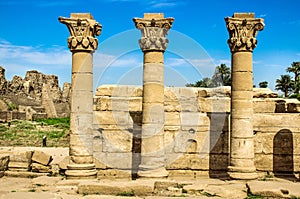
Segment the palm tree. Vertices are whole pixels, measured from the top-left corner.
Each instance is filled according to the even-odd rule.
[[[259,84],[259,88],[267,88],[268,86],[268,82],[266,81],[261,82]]]
[[[222,86],[222,85],[226,86],[230,86],[231,84],[231,72],[230,68],[225,65],[227,64],[220,64],[220,66],[217,66],[215,70],[215,72],[212,78],[215,85],[216,86]]]
[[[284,92],[285,97],[288,97],[289,92],[291,92],[293,88],[294,84],[294,82],[291,77],[290,75],[281,75],[280,79],[276,79],[276,84],[275,89]]]
[[[295,78],[294,81],[295,81],[294,88],[294,93],[298,94],[300,89],[300,62],[293,62],[290,67],[289,66],[286,70],[287,72],[291,72],[294,73]]]

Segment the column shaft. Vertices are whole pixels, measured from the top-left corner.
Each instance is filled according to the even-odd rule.
[[[167,177],[168,173],[165,168],[165,164],[166,158],[164,144],[164,122],[165,118],[164,113],[164,52],[167,47],[168,41],[165,37],[171,27],[174,20],[173,18],[164,18],[164,15],[160,13],[145,13],[143,18],[134,18],[133,20],[137,28],[141,30],[142,37],[139,41],[140,46],[144,54],[143,77],[143,92],[142,135],[141,158],[138,175],[140,177]]]
[[[164,168],[165,164],[164,137],[164,67],[163,52],[148,51],[150,52],[144,52],[143,80],[143,92],[142,135],[141,161],[140,170],[138,174],[141,177],[163,177],[168,175]]]
[[[226,24],[229,34],[228,42],[232,55],[231,61],[232,73],[231,80],[232,78],[231,91],[231,113],[230,152],[230,164],[228,168],[229,176],[233,179],[253,179],[257,178],[256,169],[254,163],[254,152],[253,129],[253,104],[252,102],[253,94],[252,53],[257,43],[256,36],[258,31],[264,28],[263,19],[258,19],[254,18],[254,13],[236,13],[231,17],[225,18]]]
[[[230,160],[229,173],[231,178],[238,179],[252,179],[257,177],[257,174],[255,173],[256,169],[254,165],[254,153],[253,130],[253,122],[252,124],[253,110],[252,97],[253,93],[252,58],[252,52],[233,52],[232,55],[232,84],[231,107],[231,137]]]
[[[68,46],[72,53],[72,76],[71,99],[70,130],[70,162],[67,166],[68,170],[66,172],[67,179],[83,179],[96,178],[97,173],[93,161],[93,53],[98,47],[98,40],[94,37],[100,35],[102,26],[95,21],[89,13],[73,13],[70,18],[59,17],[59,21],[67,25],[71,35],[68,39]]]

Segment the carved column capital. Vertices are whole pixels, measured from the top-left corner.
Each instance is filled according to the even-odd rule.
[[[165,51],[167,47],[168,41],[169,40],[165,38],[169,30],[172,26],[172,24],[174,20],[174,18],[163,18],[163,15],[157,14],[146,14],[145,13],[144,18],[134,18],[133,20],[137,29],[141,30],[142,36],[140,40],[139,39],[139,44],[143,52],[148,51]]]
[[[86,13],[76,13],[74,14],[72,13],[70,18],[59,17],[59,21],[64,24],[68,27],[70,33],[70,37],[68,39],[68,46],[71,52],[72,51],[88,51],[93,52],[97,49],[98,45],[98,39],[94,37],[101,35],[102,25],[95,21],[91,15],[92,14]]]
[[[227,42],[232,52],[246,51],[251,52],[253,51],[257,44],[256,36],[258,32],[264,29],[264,20],[260,18],[254,18],[254,14],[252,13],[236,13],[232,16],[234,17],[229,17],[225,18],[226,26],[229,33],[229,38]]]

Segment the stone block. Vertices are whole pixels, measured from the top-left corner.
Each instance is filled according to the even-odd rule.
[[[181,124],[180,117],[180,113],[178,112],[165,112],[165,120],[164,124],[167,126],[179,126]]]
[[[290,113],[300,113],[300,102],[296,103],[287,103],[287,112]]]
[[[254,99],[253,102],[253,109],[254,113],[275,113],[276,109],[276,102],[275,100],[261,99]]]
[[[196,113],[190,112],[181,112],[180,114],[181,126],[190,126],[191,128],[195,128],[195,129],[199,126],[209,126],[210,120],[209,122],[209,118],[206,114],[200,113],[194,112]]]
[[[94,108],[95,106],[94,110],[97,111],[110,111],[111,109],[111,101],[109,96],[98,96],[94,98]]]
[[[132,153],[102,153],[96,152],[92,155],[107,167],[105,168],[116,169],[131,169],[132,167]]]
[[[268,127],[280,127],[279,130],[284,128],[288,129],[297,128],[299,127],[300,119],[300,115],[294,114],[293,115],[280,113],[277,113],[273,114],[255,114],[253,118],[254,119],[254,123],[253,123],[255,127],[263,128]]]
[[[132,148],[132,138],[133,140],[132,134],[127,131],[115,130],[104,130],[102,131],[103,141],[103,152],[114,153],[131,152]]]
[[[101,180],[106,179],[126,179],[131,180],[131,170],[122,170],[112,169],[108,169],[106,170],[99,170],[97,174],[97,178]]]
[[[207,154],[183,154],[180,156],[166,167],[168,169],[185,170],[183,169],[208,170],[209,168],[209,155]]]
[[[52,156],[45,153],[41,151],[35,150],[32,156],[32,161],[46,166],[50,164],[50,163],[53,159]]]
[[[230,112],[230,98],[226,97],[222,98],[216,97],[213,97],[209,98],[198,98],[198,103],[199,111],[202,112]]]
[[[271,154],[255,153],[255,158],[254,160],[256,169],[260,171],[273,171],[273,155]]]
[[[167,177],[171,179],[182,180],[194,180],[195,178],[195,172],[191,170],[168,170],[169,176]]]
[[[31,171],[33,172],[44,173],[49,173],[51,172],[51,168],[50,166],[46,166],[42,164],[36,163],[32,163],[31,167],[32,167]]]
[[[185,131],[181,131],[175,134],[174,142],[174,151],[177,153],[208,153],[209,151],[209,144],[210,144],[209,140],[209,136],[208,132],[197,132],[199,131],[193,132]]]
[[[163,83],[164,75],[164,64],[162,63],[144,63],[143,74],[143,79],[144,83],[148,83],[152,82]]]
[[[91,89],[89,88],[93,88],[93,80],[92,82],[93,77],[92,73],[77,73],[75,76],[73,73],[72,78],[72,92],[75,91],[85,91]],[[72,94],[73,96],[73,93]]]
[[[95,95],[98,96],[112,96],[113,91],[116,86],[117,85],[102,85],[98,87],[96,92]]]
[[[198,96],[199,98],[216,97],[230,97],[231,93],[231,87],[229,86],[220,86],[222,87],[210,88],[198,88]]]
[[[8,170],[13,171],[29,171],[30,169],[31,164],[30,164],[27,162],[12,162],[10,161],[8,165]]]
[[[253,98],[276,98],[278,97],[278,93],[277,92],[273,92],[271,89],[267,88],[253,88]]]
[[[255,153],[260,154],[260,153],[265,154],[272,154],[273,152],[273,141],[275,133],[276,132],[272,133],[257,132],[254,137],[254,149]]]
[[[181,106],[179,102],[180,101],[165,101],[164,104],[164,108],[165,112],[181,112],[182,108],[181,110]]]
[[[164,87],[163,83],[159,83],[155,82],[156,83],[151,82],[149,83],[144,83],[143,98],[143,102],[146,103],[163,103],[164,101]]]
[[[197,98],[182,98],[180,99],[179,100],[179,104],[181,108],[181,111],[184,112],[197,112],[199,111],[198,107],[198,103],[196,102],[198,102]]]
[[[142,98],[140,97],[130,97],[129,102],[129,111],[132,112],[141,112],[142,110]]]
[[[173,87],[166,87],[164,91],[164,101],[170,101],[168,102],[178,101],[178,92],[175,92]]]
[[[9,160],[9,156],[7,155],[0,155],[0,171],[6,171],[8,167]]]
[[[132,126],[133,124],[133,122],[128,111],[127,112],[119,111],[112,111],[114,112],[108,111],[96,111],[98,112],[94,112],[95,118],[95,122],[96,122],[101,125],[118,125],[116,126],[128,125]]]
[[[67,170],[67,166],[70,162],[70,156],[66,156],[63,160],[58,163],[60,164],[58,164],[60,169],[65,170]]]
[[[32,157],[33,151],[27,151],[23,152],[15,151],[17,152],[12,152],[14,153],[10,155],[10,162],[21,162],[30,164],[31,163],[31,159]]]

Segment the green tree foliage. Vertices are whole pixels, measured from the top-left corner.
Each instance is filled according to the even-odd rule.
[[[300,89],[300,62],[293,62],[290,67],[289,67],[285,70],[290,73],[294,73],[294,82],[295,82],[293,87],[294,91],[294,93],[298,94]]]
[[[266,81],[261,82],[259,84],[259,88],[267,88],[268,86],[268,82]]]
[[[186,84],[187,87],[211,87],[226,86],[230,86],[231,84],[231,72],[230,68],[225,65],[227,64],[222,64],[219,66],[217,66],[213,75],[212,78],[206,77],[201,80],[197,81],[198,82]]]
[[[221,64],[221,65],[216,67],[215,72],[212,78],[213,83],[215,87],[220,86],[230,86],[231,84],[231,72],[230,68],[225,65],[227,64]]]
[[[294,86],[294,82],[291,77],[290,75],[281,75],[280,79],[276,79],[276,84],[275,89],[278,90],[282,91],[283,92],[285,97],[288,97],[289,93],[293,91]]]

